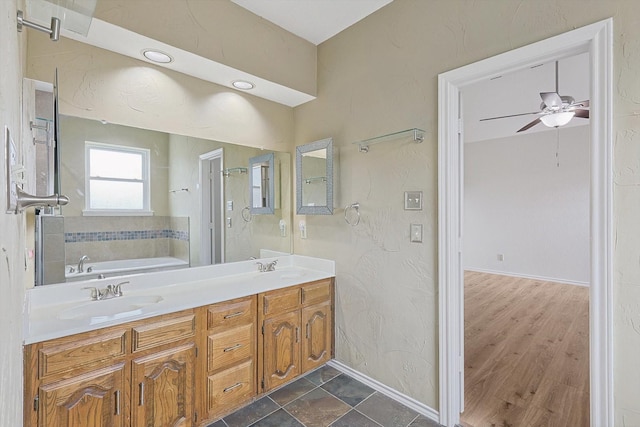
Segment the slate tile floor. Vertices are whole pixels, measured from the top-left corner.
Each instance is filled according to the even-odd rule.
[[[330,366],[325,365],[301,378],[263,397],[251,404],[209,425],[208,427],[373,427],[439,427],[439,425],[414,411],[376,391]]]

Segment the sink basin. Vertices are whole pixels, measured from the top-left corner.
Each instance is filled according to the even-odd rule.
[[[163,300],[162,296],[150,295],[142,296],[130,296],[116,297],[111,299],[99,301],[92,301],[66,309],[58,313],[57,317],[62,320],[85,319],[91,319],[91,323],[96,323],[113,319],[117,319],[129,317],[141,314],[144,307],[156,304]]]

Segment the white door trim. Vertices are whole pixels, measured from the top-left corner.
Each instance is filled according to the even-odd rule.
[[[209,171],[208,165],[210,161],[219,158],[220,160],[220,169],[224,169],[223,158],[223,147],[209,152],[199,155],[200,204],[200,221],[201,225],[200,240],[200,261],[201,265],[206,265],[213,264],[214,255],[211,250],[210,232],[206,232],[209,227],[209,221],[208,217],[211,209],[211,193]],[[217,225],[217,230],[221,235],[222,243],[224,247],[225,231],[223,220]],[[221,210],[221,218],[224,218],[224,191],[221,191],[221,200],[218,202]],[[224,250],[222,250],[221,259],[224,263]]]
[[[590,310],[590,376],[591,426],[613,426],[613,411],[612,256],[612,107],[613,22],[611,18],[490,58],[439,75],[438,153],[439,307],[439,405],[440,423],[449,427],[459,423],[464,391],[462,386],[464,321],[463,299],[462,238],[463,152],[458,135],[461,131],[458,118],[460,88],[483,79],[537,64],[584,52],[590,52],[591,97],[590,142],[591,167],[590,171],[591,263]]]

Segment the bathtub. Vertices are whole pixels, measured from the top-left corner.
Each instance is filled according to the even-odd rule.
[[[129,259],[97,262],[93,262],[89,261],[84,263],[84,272],[77,272],[77,265],[65,265],[65,275],[66,281],[83,280],[97,278],[101,275],[106,278],[119,275],[175,269],[189,267],[189,262],[173,257],[158,257],[154,258]]]

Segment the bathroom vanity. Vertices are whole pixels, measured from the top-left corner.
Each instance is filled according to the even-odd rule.
[[[90,301],[88,286],[96,287],[115,283],[97,280],[61,285],[56,298],[52,297],[56,290],[48,287],[27,293],[27,314],[25,320],[25,426],[81,425],[86,426],[202,426],[300,375],[321,365],[334,356],[334,263],[329,261],[291,255],[278,258],[278,269],[267,272],[255,272],[255,261],[191,269],[187,272],[152,273],[121,278],[123,296],[100,301]],[[85,298],[68,301],[75,292]]]

